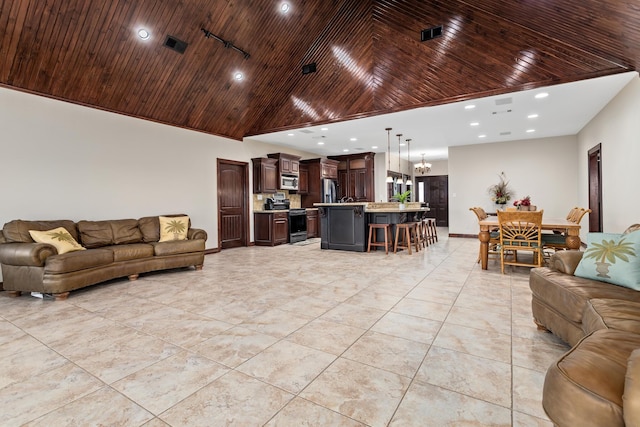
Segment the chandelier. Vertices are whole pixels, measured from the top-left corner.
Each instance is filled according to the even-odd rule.
[[[420,173],[422,175],[431,171],[432,164],[425,161],[424,156],[424,154],[422,154],[422,159],[420,163],[418,163],[414,164],[414,166],[416,173]]]

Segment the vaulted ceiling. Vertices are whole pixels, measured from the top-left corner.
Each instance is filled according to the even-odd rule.
[[[640,62],[640,2],[625,0],[453,0],[439,1],[407,0],[288,0],[292,8],[286,15],[280,12],[281,1],[259,0],[0,0],[0,85],[89,106],[234,139],[274,131],[362,117],[602,76],[638,69]],[[443,25],[443,36],[421,43],[422,29]],[[188,44],[183,55],[164,46],[169,35]],[[302,65],[317,63],[316,73],[302,74]],[[152,36],[142,41],[136,32],[145,27]],[[205,36],[204,29],[216,35],[229,44]],[[238,70],[245,76],[241,82],[233,78]],[[231,45],[249,53],[248,59]]]

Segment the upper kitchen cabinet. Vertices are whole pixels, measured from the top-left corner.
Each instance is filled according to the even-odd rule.
[[[335,160],[327,159],[321,159],[320,166],[320,178],[337,179],[338,177],[338,166],[339,162]]]
[[[278,161],[277,159],[269,158],[252,158],[253,166],[253,193],[274,193],[278,191],[278,187],[279,181],[277,165]]]
[[[338,199],[351,198],[354,202],[375,201],[375,195],[374,190],[375,186],[374,175],[374,157],[375,153],[368,152],[359,154],[339,156],[331,156],[330,158],[338,161],[337,171],[338,179]]]
[[[294,175],[299,175],[299,168],[300,156],[296,156],[284,153],[275,153],[271,154],[267,154],[269,158],[277,159],[278,162],[279,174]]]
[[[302,196],[302,207],[313,207],[314,203],[325,202],[322,185],[322,179],[329,179],[337,181],[338,175],[338,165],[340,161],[322,158],[300,160],[301,175],[300,173],[300,188],[299,192]],[[302,176],[304,171],[306,171],[306,177]],[[303,180],[306,180],[304,187]]]

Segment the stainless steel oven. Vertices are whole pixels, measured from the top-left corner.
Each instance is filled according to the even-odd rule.
[[[289,242],[292,243],[303,241],[307,239],[307,226],[306,209],[289,209]]]

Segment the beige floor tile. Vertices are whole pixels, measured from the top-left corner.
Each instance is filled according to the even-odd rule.
[[[513,410],[537,417],[544,420],[548,420],[541,403],[542,399],[542,392],[544,381],[545,373],[516,366],[513,366]]]
[[[159,418],[155,418],[142,425],[141,427],[171,427],[171,426],[160,419]]]
[[[304,314],[308,316],[320,316],[339,304],[339,301],[333,300],[327,300],[306,295],[295,298],[279,307],[282,310],[295,312]]]
[[[173,426],[205,427],[230,425],[245,426],[261,426],[269,420],[294,397],[294,395],[238,372],[232,371],[201,389],[160,415],[160,419]]]
[[[431,344],[442,324],[441,322],[436,321],[419,317],[390,312],[377,322],[371,329],[373,331],[406,339],[416,341],[427,344]]]
[[[290,427],[294,426],[307,427],[365,427],[365,425],[338,413],[300,398],[295,398],[286,406],[270,421],[264,427]]]
[[[342,303],[321,316],[322,319],[339,323],[363,329],[368,329],[386,314],[386,311],[373,308],[360,306],[347,303]]]
[[[535,370],[545,373],[554,361],[558,360],[568,349],[566,345],[548,343],[540,340],[533,340],[517,337],[512,337],[512,361],[513,365]]]
[[[237,366],[254,356],[273,344],[279,340],[277,338],[242,327],[235,327],[219,334],[191,348],[191,350],[212,360],[232,368]]]
[[[0,402],[2,402],[2,409],[0,413],[0,425],[7,426],[18,426],[35,419],[95,391],[104,385],[94,377],[71,363],[68,363],[58,368],[42,372],[36,376],[31,376],[27,380],[9,385],[0,389]]]
[[[140,370],[114,383],[112,387],[139,404],[152,413],[158,415],[199,389],[210,383],[227,372],[229,369],[202,356],[184,351],[169,358],[160,361],[146,368]]]
[[[445,322],[433,343],[434,346],[440,347],[507,363],[511,363],[511,336],[458,325],[449,324]]]
[[[368,288],[361,291],[346,301],[348,304],[356,305],[384,310],[390,310],[401,298],[400,296],[383,293]]]
[[[394,306],[391,311],[394,312],[429,319],[439,321],[444,321],[451,309],[451,305],[436,303],[436,302],[414,299],[408,297],[403,299]]]
[[[401,338],[374,332],[367,332],[344,353],[342,357],[411,378],[414,376],[429,348],[429,345]]]
[[[327,369],[302,392],[299,396],[317,404],[333,410],[370,426],[383,426],[388,423],[409,384],[410,380],[405,377],[345,359],[339,359]]]
[[[239,371],[273,385],[295,394],[299,392],[306,386],[336,359],[334,355],[286,341],[280,341],[236,368]]]
[[[342,324],[321,319],[315,319],[288,336],[286,340],[302,345],[326,352],[337,356],[341,354],[359,338],[365,333],[365,330]]]
[[[303,315],[299,313],[295,313],[277,309],[272,309],[256,316],[251,319],[246,321],[241,324],[243,327],[280,338],[285,337],[303,326],[313,319],[312,317]]]
[[[108,387],[104,387],[29,423],[24,427],[74,426],[138,426],[152,419],[153,415],[141,407],[112,389]]]
[[[419,285],[406,295],[409,298],[428,301],[450,306],[453,305],[459,293],[459,289],[453,289],[435,285],[436,286],[432,287],[423,283]]]
[[[41,344],[36,347],[28,347],[23,351],[15,353],[1,359],[4,369],[0,369],[0,389],[12,384],[26,381],[33,377],[36,377],[44,372],[61,367],[69,363],[67,359],[61,356],[56,352]]]
[[[553,427],[553,423],[547,419],[542,419],[526,414],[517,411],[513,411],[513,427]]]
[[[418,381],[438,386],[463,394],[508,408],[511,408],[511,364],[500,362],[480,357],[432,346],[427,355],[415,378]]]
[[[487,331],[492,332],[509,335],[511,334],[511,314],[491,311],[483,311],[475,310],[456,305],[451,310],[446,318],[446,323],[450,324],[454,324]]]
[[[414,381],[407,392],[389,426],[394,427],[422,427],[427,426],[450,427],[485,427],[489,426],[502,427],[511,427],[511,413],[509,409],[435,386]]]

